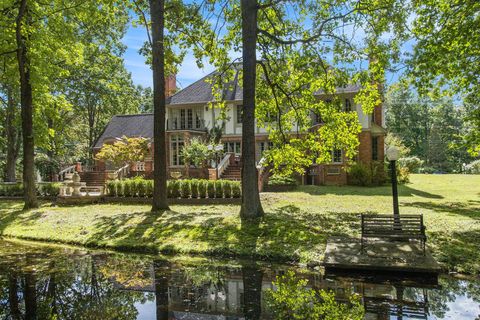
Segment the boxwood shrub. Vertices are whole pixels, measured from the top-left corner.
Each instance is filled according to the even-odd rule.
[[[55,182],[44,182],[36,184],[37,196],[46,196],[53,197],[58,195],[60,189],[61,183]],[[23,196],[23,183],[0,183],[0,196],[13,197],[19,197]]]
[[[169,198],[191,198],[195,199],[200,198],[237,198],[241,196],[241,186],[239,181],[221,180],[214,181],[203,179],[185,179],[181,180],[167,180],[167,193]],[[154,181],[141,178],[134,178],[132,179],[116,180],[107,182],[106,187],[108,196],[125,197],[146,197],[151,198],[153,195]],[[0,195],[4,194],[5,190],[0,187]],[[17,192],[21,195],[23,190],[20,188]],[[11,187],[11,193],[17,189]]]

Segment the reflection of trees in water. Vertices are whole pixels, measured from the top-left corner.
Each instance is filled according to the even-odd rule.
[[[429,291],[429,305],[431,313],[432,314],[439,318],[443,318],[449,310],[448,303],[456,302],[457,296],[465,296],[480,304],[480,280],[462,280],[452,277],[442,277],[438,279],[441,288]],[[480,316],[476,318],[480,318]]]
[[[243,311],[246,320],[255,320],[260,319],[261,315],[262,307],[262,292],[263,270],[259,267],[255,261],[244,263],[242,265],[242,275],[244,292],[243,293]]]
[[[4,272],[1,281],[0,300],[5,306],[0,313],[0,318],[11,319],[48,319],[56,317],[60,319],[136,319],[138,312],[133,304],[144,299],[143,293],[128,292],[119,290],[115,287],[114,283],[97,270],[97,265],[91,256],[77,257],[67,256],[61,259],[56,256],[54,260],[48,259],[41,261],[37,259],[30,264],[30,270],[17,270],[13,265]]]

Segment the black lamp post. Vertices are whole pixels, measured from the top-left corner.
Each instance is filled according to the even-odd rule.
[[[387,149],[386,154],[387,152],[387,159],[389,160],[390,164],[391,179],[392,185],[393,207],[394,217],[395,223],[399,223],[400,221],[399,209],[398,198],[397,179],[396,168],[396,161],[398,160],[399,156],[399,151],[397,147],[393,146],[392,146]]]

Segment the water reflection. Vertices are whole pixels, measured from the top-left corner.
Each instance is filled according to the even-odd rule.
[[[291,268],[284,266],[266,266],[254,261],[224,262],[213,260],[196,260],[188,261],[146,256],[122,255],[99,252],[87,253],[78,249],[21,244],[0,240],[0,319],[209,319],[275,319],[275,310],[267,310],[264,298],[265,290],[274,288],[271,282]],[[297,276],[308,279],[308,285],[315,289],[328,289],[334,291],[338,300],[346,299],[349,293],[354,292],[360,294],[367,312],[366,319],[475,319],[480,317],[480,281],[460,280],[450,277],[442,277],[437,285],[428,279],[395,279],[380,276],[368,277],[349,274],[324,274],[317,272],[300,272]]]

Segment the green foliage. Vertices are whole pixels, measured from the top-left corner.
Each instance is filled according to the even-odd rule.
[[[385,167],[383,162],[376,161],[368,165],[361,162],[357,162],[350,165],[347,169],[348,178],[348,182],[350,185],[365,186],[375,186],[382,185],[387,180]]]
[[[477,161],[474,161],[465,166],[465,173],[472,174],[480,174],[480,160],[475,160]]]
[[[130,179],[126,179],[123,183],[123,195],[126,197],[132,197],[136,195],[135,185],[135,181]]]
[[[423,165],[424,161],[415,156],[410,157],[400,158],[398,161],[399,166],[402,167],[408,168],[409,172],[414,173],[418,172],[418,171],[422,165]]]
[[[116,190],[117,186],[117,182],[114,180],[110,180],[106,182],[106,190],[108,195],[111,196],[117,196],[117,192]]]
[[[188,198],[192,195],[191,180],[185,179],[181,180],[180,179],[180,184],[181,194],[182,198]]]
[[[240,182],[227,180],[217,180],[215,181],[203,179],[183,179],[179,180],[167,180],[167,193],[169,198],[191,198],[195,199],[200,198],[228,198],[239,198],[241,194],[241,187]],[[108,196],[151,198],[153,195],[153,180],[140,177],[120,180],[111,180],[106,183]],[[12,190],[15,190],[17,184],[12,184]],[[21,195],[21,186],[19,192]]]
[[[41,176],[43,181],[51,181],[51,180],[55,174],[57,174],[60,170],[60,166],[59,162],[55,159],[50,157],[45,154],[41,153],[36,155],[35,160],[35,167],[39,172]]]
[[[186,145],[182,148],[181,153],[184,159],[187,164],[191,164],[198,168],[204,167],[208,159],[212,159],[212,151],[208,151],[208,144],[199,138],[193,137],[195,138],[190,139]]]
[[[223,191],[226,199],[227,198],[231,198],[232,196],[232,187],[233,181],[228,180],[224,180],[223,183]]]
[[[199,194],[200,198],[206,198],[207,196],[207,187],[208,181],[206,180],[199,180],[199,188],[198,186]]]
[[[40,183],[36,185],[37,195],[42,196],[54,197],[58,196],[61,184],[62,183],[47,182],[43,182],[45,183]],[[15,197],[19,197],[23,196],[23,183],[0,183],[0,196]]]
[[[112,144],[104,144],[99,152],[95,156],[96,160],[108,161],[112,163],[117,167],[122,166],[127,163],[135,162],[139,161],[143,161],[148,154],[149,150],[149,139],[141,137],[129,137],[123,136],[121,140],[117,140]]]
[[[52,183],[42,183],[37,185],[37,193],[41,196],[47,196],[54,197],[59,196],[61,183],[56,183],[50,182]]]
[[[182,180],[169,180],[167,184],[167,188],[171,190],[169,192],[167,191],[171,196],[171,198],[179,198],[182,196],[181,192],[181,188],[180,181]]]
[[[227,182],[226,182],[222,180],[216,180],[215,183],[215,198],[223,198],[224,188],[224,187]]]
[[[391,86],[386,97],[386,121],[389,131],[386,141],[386,146],[395,145],[401,150],[401,157],[414,156],[424,161],[425,165],[433,167],[437,170],[446,172],[459,171],[462,163],[468,162],[471,158],[463,142],[462,135],[468,129],[463,119],[466,113],[466,109],[455,105],[452,98],[439,98],[421,99],[407,83],[401,82]]]
[[[200,193],[199,189],[199,185],[201,180],[196,179],[192,179],[191,182],[191,195],[193,199],[195,199],[199,198],[199,193]]]
[[[408,168],[409,167],[397,167],[397,180],[399,184],[405,184],[410,182],[410,172]]]
[[[208,179],[207,186],[207,192],[208,198],[214,198],[215,196],[215,181],[209,180]]]
[[[334,293],[329,291],[321,290],[317,292],[313,289],[307,288],[308,280],[302,279],[298,279],[293,271],[288,271],[285,275],[278,277],[273,283],[277,290],[270,289],[266,291],[266,301],[268,306],[278,319],[325,320],[362,320],[365,312],[360,300],[360,296],[350,294],[348,303],[337,302]]]
[[[278,174],[275,174],[269,178],[268,185],[290,185],[295,186],[298,184],[296,179],[294,177],[290,176],[286,176]]]
[[[238,181],[232,181],[231,184],[232,194],[233,198],[240,198],[241,196],[241,183]]]
[[[146,197],[151,198],[153,197],[153,191],[154,185],[153,180],[146,180]]]

